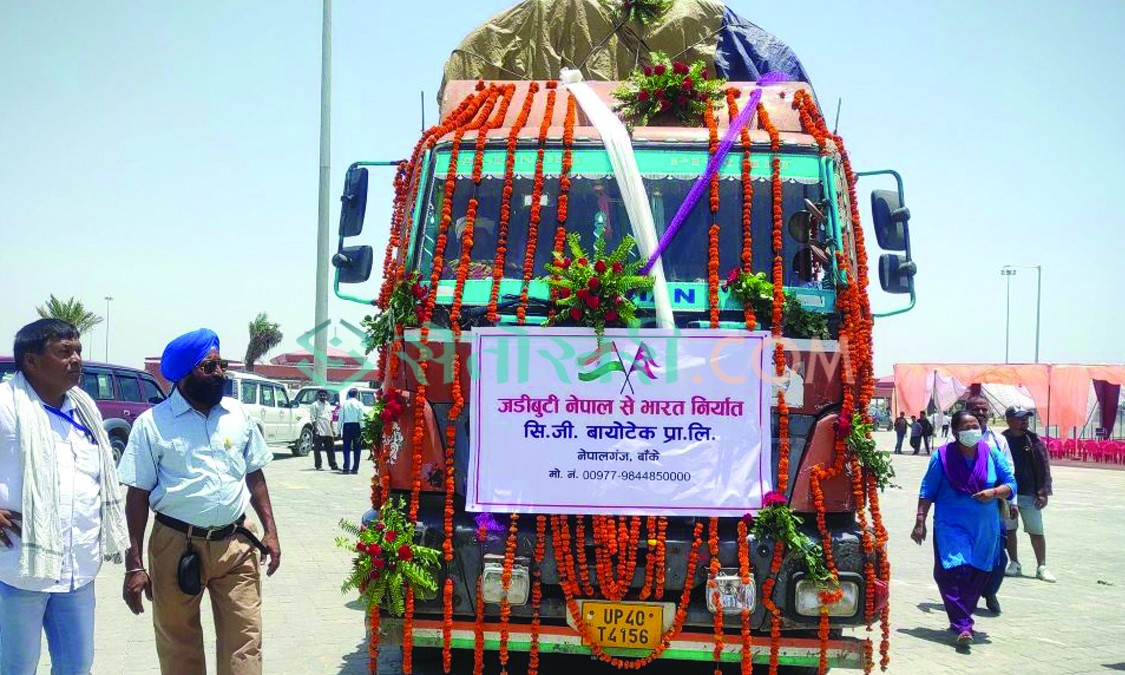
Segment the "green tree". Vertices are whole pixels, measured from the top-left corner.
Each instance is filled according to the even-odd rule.
[[[249,323],[249,340],[244,359],[244,364],[247,371],[253,372],[255,363],[282,341],[283,335],[278,323],[269,321],[267,314],[263,312],[258,314],[254,320]]]
[[[43,305],[39,306],[35,309],[41,318],[53,318],[66,321],[75,326],[80,335],[84,334],[103,321],[102,317],[85,308],[82,302],[72,297],[64,301],[51,294],[48,301]]]

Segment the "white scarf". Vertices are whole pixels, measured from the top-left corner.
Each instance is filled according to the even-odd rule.
[[[63,535],[58,517],[59,483],[56,444],[50,420],[41,400],[22,373],[17,373],[12,382],[15,406],[16,430],[23,470],[21,551],[19,569],[19,575],[30,578],[56,580],[60,578],[64,554]],[[103,560],[119,562],[128,546],[128,535],[117,471],[110,442],[102,424],[102,419],[92,398],[76,386],[68,392],[81,423],[93,433],[100,452],[101,529],[98,536]]]
[[[636,160],[628,131],[617,116],[582,79],[580,71],[563,68],[561,76],[563,86],[573,93],[583,111],[599,133],[603,142],[627,212],[642,260],[647,260],[656,250],[658,239],[651,208]],[[673,313],[662,263],[658,260],[650,273],[654,280],[653,295],[655,313],[659,327],[669,328],[675,326]]]

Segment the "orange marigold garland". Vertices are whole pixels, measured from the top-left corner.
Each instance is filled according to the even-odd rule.
[[[522,284],[519,305],[517,309],[517,318],[519,326],[525,324],[529,297],[529,285],[533,275],[538,236],[538,228],[541,216],[541,206],[540,202],[544,183],[543,170],[546,140],[552,119],[556,95],[555,82],[547,82],[548,96],[539,132],[537,156],[530,210],[528,230],[527,249],[524,260]]]
[[[463,302],[463,294],[472,252],[474,229],[479,203],[475,193],[468,203],[464,226],[460,242],[461,250],[450,314],[453,342],[451,347],[454,351],[451,391],[453,401],[446,430],[444,465],[443,553],[447,571],[443,589],[442,656],[444,673],[450,672],[452,657],[451,643],[452,637],[454,583],[451,574],[453,559],[453,535],[455,478],[454,459],[456,439],[456,427],[454,421],[461,415],[465,402],[459,375],[461,368],[461,355],[458,350],[461,339],[460,315]],[[474,188],[480,186],[483,170],[483,158],[489,126],[488,122],[479,129],[476,140],[472,176]],[[487,120],[498,99],[508,88],[489,87],[489,96],[481,110],[483,117]]]
[[[519,514],[513,512],[510,517],[509,532],[506,545],[502,571],[502,595],[500,605],[500,631],[499,654],[501,673],[508,673],[506,668],[509,656],[508,648],[511,607],[508,596],[517,546],[518,522]]]
[[[657,544],[656,573],[654,593],[654,600],[662,600],[665,591],[666,569],[666,546],[667,518],[663,516],[658,517]]]
[[[474,660],[473,675],[483,675],[484,636],[484,605],[482,581],[482,576],[478,576],[476,583],[476,598],[474,628]],[[478,534],[479,541],[484,541],[488,531],[482,527]]]
[[[624,659],[610,655],[594,640],[576,602],[578,589],[573,574],[572,560],[569,555],[569,529],[565,518],[555,516],[552,521],[556,551],[560,547],[565,551],[564,555],[568,560],[567,564],[559,567],[560,585],[564,593],[568,609],[574,619],[583,644],[587,646],[596,658],[616,668],[624,670],[636,670],[642,668],[660,657],[670,646],[672,641],[680,632],[686,619],[692,587],[690,580],[694,578],[699,558],[699,548],[702,542],[703,522],[697,522],[694,528],[685,577],[687,581],[684,585],[671,628],[663,634],[660,645],[645,657],[637,659]]]
[[[717,221],[717,214],[720,206],[719,175],[717,171],[711,178],[709,188],[709,206],[712,222],[708,234],[708,303],[710,323],[710,328],[718,328],[720,315],[719,308],[719,268],[720,264],[719,255],[719,225]],[[714,155],[718,147],[718,130],[712,106],[709,102],[704,111],[705,123],[709,131],[709,154]]]
[[[718,517],[711,517],[709,525],[709,536],[710,572],[707,584],[707,592],[711,594],[714,608],[713,615],[714,647],[713,652],[713,660],[715,664],[714,675],[723,675],[720,666],[724,640],[724,613],[717,581],[721,568],[719,556],[719,521]]]
[[[780,650],[780,644],[781,612],[779,607],[774,603],[772,595],[781,566],[784,555],[784,544],[780,542],[774,542],[774,551],[768,578],[762,583],[762,603],[770,613],[771,625],[771,634],[769,664],[769,675],[778,675],[778,661]]]
[[[575,528],[575,536],[578,543],[576,550],[576,562],[578,577],[585,597],[594,597],[594,590],[590,580],[588,563],[585,548],[586,533],[585,532],[585,516],[578,515],[574,517],[576,521]]]
[[[741,130],[740,139],[742,151],[741,170],[742,198],[742,247],[740,259],[742,272],[753,273],[751,224],[753,196],[753,182],[751,172],[751,142],[749,124]],[[731,121],[737,117],[739,110],[736,99],[741,91],[730,87],[727,91],[728,114]],[[744,302],[744,319],[747,330],[754,330],[757,325],[757,319],[752,305]]]
[[[493,270],[493,280],[488,308],[489,321],[495,323],[499,321],[498,306],[499,291],[506,263],[507,243],[511,211],[511,201],[513,190],[515,157],[519,135],[526,124],[536,95],[539,90],[538,82],[530,82],[521,109],[510,129],[507,139],[507,148],[504,179],[500,203],[500,214],[497,230],[497,247]]]
[[[368,611],[370,636],[368,643],[368,665],[369,675],[377,675],[377,665],[379,652],[380,608],[378,605],[371,606]]]
[[[557,203],[557,225],[553,245],[553,259],[563,257],[564,247],[566,239],[566,225],[568,214],[569,193],[571,184],[570,172],[572,167],[572,158],[575,120],[576,116],[576,99],[571,92],[567,100],[567,107],[564,124],[563,145],[563,154],[561,164],[559,192]],[[552,285],[550,289],[550,296],[553,301],[557,297],[558,289]]]
[[[752,675],[753,663],[753,657],[751,647],[752,641],[750,627],[751,612],[748,604],[743,604],[740,613],[741,663],[741,675]],[[739,521],[737,528],[738,536],[737,548],[739,576],[744,587],[751,583],[751,571],[749,551],[748,518],[745,517]]]
[[[534,554],[535,569],[533,575],[531,594],[532,604],[532,614],[529,656],[528,675],[538,675],[539,659],[540,610],[542,598],[541,570],[545,554],[546,527],[547,519],[545,515],[539,514],[536,518],[536,544]]]

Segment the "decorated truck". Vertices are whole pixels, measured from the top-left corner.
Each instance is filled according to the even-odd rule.
[[[403,162],[356,162],[347,173],[337,255],[337,294],[376,307],[365,324],[384,387],[363,429],[375,465],[371,494],[376,516],[342,542],[356,552],[348,582],[367,599],[372,670],[380,652],[401,651],[401,670],[412,673],[424,651],[446,672],[535,671],[552,654],[586,654],[622,669],[636,669],[659,659],[727,663],[744,673],[887,667],[889,567],[878,495],[894,473],[871,439],[873,317],[867,291],[868,263],[854,171],[841,137],[830,130],[800,61],[776,39],[713,1],[530,0],[492,19],[467,37],[447,65],[438,124],[425,131]],[[896,189],[871,193],[881,289],[915,300],[906,208],[900,179]],[[393,167],[395,196],[379,291],[362,294],[376,258],[372,245],[353,242],[363,231],[369,167]]]

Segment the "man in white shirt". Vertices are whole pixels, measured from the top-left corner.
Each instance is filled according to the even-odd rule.
[[[358,399],[358,392],[354,389],[350,389],[339,413],[339,420],[342,428],[343,444],[343,473],[358,474],[358,468],[360,460],[360,447],[361,425],[365,412]]]
[[[80,337],[73,325],[57,319],[43,319],[22,327],[15,337],[14,353],[18,374],[0,385],[0,672],[4,675],[33,675],[37,670],[43,633],[47,636],[53,675],[84,675],[91,671],[94,653],[94,581],[105,558],[119,561],[127,545],[123,507],[111,448],[94,401],[78,387],[82,365]]]
[[[332,408],[328,400],[328,392],[322,389],[317,392],[317,399],[310,407],[310,415],[314,436],[314,466],[317,471],[322,470],[321,451],[326,452],[329,468],[335,471],[339,470],[336,460],[334,444],[335,440],[332,428],[331,414]]]

